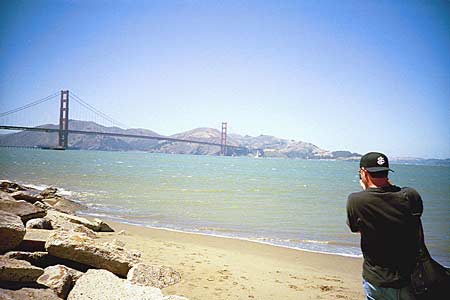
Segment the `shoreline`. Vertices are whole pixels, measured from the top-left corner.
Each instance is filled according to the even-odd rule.
[[[124,243],[128,248],[140,251],[147,262],[169,266],[179,271],[182,275],[182,282],[163,289],[164,293],[181,295],[193,299],[215,299],[219,300],[232,299],[353,299],[363,298],[361,283],[362,259],[342,256],[310,252],[243,240],[182,232],[125,224],[112,221],[107,222],[117,231],[113,233],[102,233],[99,239],[109,241],[115,239]]]
[[[108,221],[114,232],[97,232],[96,240],[100,243],[107,242],[124,245],[127,249],[141,253],[142,262],[150,265],[171,267],[181,274],[181,281],[174,285],[162,288],[163,294],[184,296],[191,300],[203,300],[207,299],[222,300],[239,299],[237,300],[252,299],[266,300],[281,299],[288,300],[311,299],[330,300],[341,299],[352,300],[364,298],[361,285],[362,259],[303,251],[247,241],[157,229]],[[53,231],[35,229],[27,231],[26,239],[46,239]]]
[[[331,252],[321,251],[317,250],[313,250],[290,246],[267,242],[244,237],[234,236],[229,236],[211,233],[190,231],[186,230],[176,229],[165,227],[161,227],[148,225],[119,218],[111,217],[103,214],[99,214],[81,213],[77,212],[76,214],[88,218],[100,218],[109,222],[133,226],[140,227],[157,230],[163,230],[171,232],[175,232],[185,234],[190,234],[211,237],[245,241],[247,242],[261,244],[281,248],[320,254],[327,255],[332,255],[353,258],[363,258],[362,254],[351,254]],[[317,241],[313,241],[310,243],[324,244],[328,244],[328,242]]]
[[[277,243],[264,241],[264,239],[273,239],[275,238],[258,237],[261,239],[241,236],[232,236],[210,232],[203,232],[186,229],[179,229],[167,227],[152,226],[148,224],[136,222],[131,219],[123,218],[109,215],[105,213],[96,213],[88,206],[84,202],[77,199],[73,199],[73,193],[81,193],[74,191],[68,190],[62,187],[51,185],[29,183],[14,179],[14,181],[24,186],[41,191],[51,186],[58,189],[58,195],[65,197],[85,208],[84,210],[76,211],[75,214],[85,217],[98,218],[114,222],[160,230],[172,231],[189,234],[194,234],[230,239],[234,239],[257,243],[278,247],[300,251],[329,255],[334,255],[353,258],[362,258],[362,254],[358,254],[348,253],[317,250],[293,246],[285,245]],[[329,241],[302,240],[296,243],[305,244],[315,244],[330,245]],[[360,252],[359,244],[356,251]],[[349,248],[352,247],[348,245],[343,248]],[[330,243],[334,246],[334,241]]]

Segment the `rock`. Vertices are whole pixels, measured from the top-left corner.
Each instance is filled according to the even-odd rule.
[[[52,207],[60,200],[60,198],[56,196],[51,198],[46,198],[41,201],[48,205]]]
[[[27,261],[7,258],[3,256],[0,256],[0,281],[5,281],[28,282],[34,282],[37,278],[43,274],[44,270],[40,268],[33,266]]]
[[[41,191],[40,195],[45,198],[52,198],[56,195],[57,191],[57,188],[53,187],[47,187],[47,188],[42,191]]]
[[[57,211],[51,210],[53,211],[48,211],[47,214],[46,219],[50,220],[51,224],[52,224],[53,228],[60,229],[69,230],[73,229],[75,224],[84,226],[87,228],[91,227],[92,228],[96,227],[94,226],[96,225],[92,223],[88,220],[87,219],[71,215]]]
[[[24,237],[26,232],[22,221],[19,217],[14,214],[3,211],[0,210],[0,253],[2,253],[15,248],[21,243]]]
[[[47,211],[47,210],[52,209],[53,209],[53,207],[45,203],[40,201],[37,201],[33,204],[36,206]]]
[[[0,191],[0,199],[4,199],[14,201],[15,199],[11,196],[12,195],[3,191]]]
[[[50,289],[46,289],[38,288],[40,289],[28,288],[22,288],[17,290],[13,290],[0,288],[0,300],[33,300],[37,299],[42,300],[62,300]]]
[[[35,252],[17,251],[12,251],[5,253],[3,256],[6,258],[14,259],[23,260],[27,261],[34,265],[38,261],[48,256],[48,253],[46,252],[39,251]]]
[[[26,228],[35,229],[44,229],[49,230],[53,229],[51,223],[48,219],[42,218],[38,218],[36,219],[32,219],[26,222]]]
[[[80,204],[70,200],[64,198],[59,196],[55,196],[51,198],[47,198],[41,201],[50,206],[54,209],[55,209],[64,213],[71,214],[75,213],[75,212],[83,209],[84,207]]]
[[[34,252],[18,251],[11,251],[4,254],[4,257],[14,259],[27,261],[33,265],[42,268],[48,267],[47,266],[56,264],[52,258],[47,252],[39,251]]]
[[[125,247],[125,243],[119,240],[115,239],[114,239],[110,242],[120,247]]]
[[[43,200],[43,197],[35,190],[28,190],[26,191],[18,191],[11,194],[10,195],[16,200],[24,200],[31,203],[36,203],[34,202]]]
[[[79,233],[84,234],[90,238],[97,238],[97,236],[95,232],[88,228],[81,225],[73,224],[73,226],[69,231],[69,232],[74,233]]]
[[[84,207],[80,204],[68,199],[60,197],[58,202],[54,204],[53,207],[55,209],[65,213],[72,214],[76,212],[84,209]]]
[[[43,241],[39,239],[31,239],[27,238],[27,233],[22,241],[14,250],[21,251],[36,252],[34,251],[43,252],[45,251],[45,241]]]
[[[76,280],[81,277],[83,273],[77,271],[69,268],[63,265],[56,265],[45,268],[44,273],[37,279],[37,283],[41,284],[50,288],[61,298],[65,299]],[[75,279],[73,274],[76,274]]]
[[[61,228],[66,230],[70,230],[74,228],[74,224],[84,225],[85,227],[98,232],[102,230],[112,230],[107,224],[97,218],[93,221],[80,217],[71,215],[64,213],[56,211],[48,211],[46,218],[50,220],[53,227],[56,228]]]
[[[104,221],[97,218],[94,219],[94,224],[96,225],[98,230],[95,231],[102,232],[114,232],[114,230],[107,224]]]
[[[59,258],[51,255],[47,252],[39,251],[35,252],[17,251],[11,251],[4,254],[4,257],[8,258],[12,258],[20,260],[24,260],[29,262],[33,265],[41,268],[45,268],[51,266],[61,264],[67,267],[72,270],[76,272],[72,274],[76,279],[84,273],[77,271],[78,270],[85,272],[92,267],[65,259]]]
[[[7,191],[13,191],[26,190],[25,188],[16,183],[6,180],[0,180],[0,190]]]
[[[67,299],[70,300],[86,300],[94,299],[121,300],[125,299],[130,300],[162,300],[163,296],[160,289],[136,285],[124,280],[105,270],[100,270],[90,269],[76,282]]]
[[[50,235],[45,245],[48,252],[52,255],[62,258],[71,260],[98,268],[102,268],[122,276],[126,276],[132,265],[139,262],[139,255],[130,251],[125,250],[123,247],[110,243],[96,243],[94,239],[82,234],[76,234],[62,231],[58,231],[51,235]]]
[[[41,218],[46,215],[46,211],[23,200],[16,201],[1,199],[0,202],[0,210],[6,211],[14,214],[20,217],[25,224],[28,220],[36,218]]]
[[[72,277],[73,281],[74,284],[80,277],[84,275],[84,273],[72,268],[65,266],[68,270],[68,271]]]
[[[163,266],[155,266],[147,265],[143,263],[138,263],[133,266],[128,273],[127,280],[133,283],[145,286],[150,286],[158,288],[163,288],[180,282],[181,278],[181,274],[169,267]]]

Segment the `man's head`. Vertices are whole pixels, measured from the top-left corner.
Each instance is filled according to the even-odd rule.
[[[388,180],[388,172],[392,171],[389,167],[389,162],[387,156],[381,153],[377,152],[369,152],[361,157],[360,164],[360,179],[361,186],[365,189],[371,186],[384,186],[390,184]]]

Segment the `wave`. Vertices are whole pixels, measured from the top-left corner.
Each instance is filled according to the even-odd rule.
[[[88,216],[97,217],[129,225],[140,226],[155,229],[190,234],[240,240],[284,248],[295,250],[308,252],[357,258],[361,258],[362,256],[358,247],[351,247],[342,245],[338,242],[307,240],[297,240],[299,241],[303,241],[303,243],[297,243],[291,241],[265,237],[253,237],[239,236],[240,231],[222,228],[212,227],[197,227],[193,229],[180,228],[175,226],[170,226],[166,224],[161,224],[157,221],[154,221],[150,224],[119,216],[112,216],[107,214],[87,212],[81,213]],[[311,247],[307,244],[319,246],[320,247]]]
[[[80,200],[89,196],[92,196],[96,194],[85,192],[80,192],[69,190],[66,189],[58,186],[53,185],[39,184],[35,184],[25,183],[18,181],[17,182],[27,188],[36,189],[34,190],[42,191],[46,189],[46,188],[53,187],[57,189],[56,195],[67,198],[74,201],[81,202],[78,200]]]
[[[215,227],[198,227],[193,230],[195,231],[199,231],[216,232],[227,232],[231,233],[234,232],[238,232],[240,231],[230,229]]]

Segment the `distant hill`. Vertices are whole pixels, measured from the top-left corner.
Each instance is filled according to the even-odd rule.
[[[91,150],[118,151],[126,151],[135,150],[146,151],[152,147],[157,146],[158,140],[149,140],[130,138],[120,138],[104,136],[95,136],[76,134],[69,134],[69,147],[74,149]],[[0,136],[0,145],[33,147],[36,146],[56,146],[58,143],[58,133],[50,133],[38,132],[22,131],[17,133],[8,134]],[[90,122],[74,120],[70,120],[70,129],[77,130],[107,132],[136,134],[158,136],[160,135],[150,130],[142,129],[129,129],[125,130],[117,127],[104,127],[94,122]],[[60,128],[55,124],[46,124],[37,127],[50,128]]]
[[[94,136],[75,134],[69,134],[69,147],[73,149],[115,151],[143,151],[163,153],[203,155],[219,155],[221,147],[188,143],[128,138],[101,136]],[[330,151],[322,149],[313,144],[301,141],[289,140],[267,135],[262,135],[255,137],[246,135],[228,134],[227,139],[227,145],[241,146],[251,149],[261,149],[264,155],[268,157],[314,159],[334,159],[355,160],[359,159],[360,154],[347,151]],[[47,133],[23,131],[22,132],[0,135],[0,145],[35,147],[39,146],[57,146],[58,133]],[[70,129],[77,130],[123,133],[157,136],[162,136],[153,131],[144,129],[129,129],[125,130],[117,127],[105,127],[93,122],[70,120]],[[220,143],[221,137],[221,132],[212,128],[198,128],[184,132],[175,134],[169,137],[176,138]],[[228,148],[228,155],[255,155],[245,151]],[[38,127],[53,128],[58,128],[57,125],[47,124]]]
[[[439,166],[443,166],[450,167],[450,158],[446,159],[428,159],[413,157],[395,157],[391,159],[390,158],[390,162],[394,164],[398,164],[417,165],[422,165]]]
[[[179,142],[160,141],[158,147],[153,148],[148,151],[153,152],[180,154],[209,155],[220,155],[220,147],[214,146],[195,144]],[[200,141],[211,142],[221,144],[221,132],[216,129],[210,128],[197,128],[184,132],[176,134],[169,136],[173,138],[195,140]],[[228,136],[227,141],[227,145],[241,146],[240,144]],[[240,155],[236,152],[230,148],[228,154]]]

